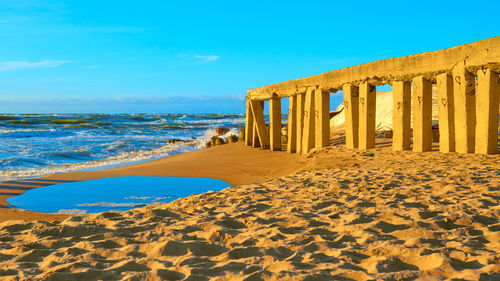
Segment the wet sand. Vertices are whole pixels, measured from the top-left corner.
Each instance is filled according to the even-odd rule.
[[[47,179],[78,180],[121,175],[186,175],[211,176],[238,185],[221,191],[195,195],[166,204],[118,212],[73,216],[54,222],[32,221],[7,221],[0,224],[0,276],[7,280],[170,280],[443,280],[500,280],[500,156],[429,152],[391,152],[390,140],[379,139],[373,157],[363,156],[364,152],[346,151],[340,136],[332,141],[337,144],[305,156],[299,156],[247,148],[240,144],[222,146],[133,166],[98,172],[54,175]],[[174,167],[178,167],[183,174],[175,174]],[[240,151],[237,156],[229,151]]]

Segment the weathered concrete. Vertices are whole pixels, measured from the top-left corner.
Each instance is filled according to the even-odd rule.
[[[303,134],[301,154],[307,154],[311,149],[315,147],[315,97],[314,92],[312,88],[308,88],[305,96],[304,117]]]
[[[290,126],[296,130],[289,129],[288,151],[303,154],[307,153],[314,147],[318,148],[328,145],[326,107],[328,98],[325,93],[335,92],[343,87],[346,124],[346,148],[368,149],[375,146],[376,96],[375,85],[394,84],[394,93],[392,99],[393,147],[395,151],[407,150],[411,147],[410,134],[410,122],[413,120],[413,151],[426,151],[431,149],[433,136],[432,125],[432,83],[437,82],[437,96],[439,100],[434,109],[438,113],[440,131],[434,132],[436,142],[440,134],[440,151],[445,152],[455,151],[463,153],[472,152],[489,153],[497,147],[498,128],[494,123],[494,118],[498,118],[498,99],[497,88],[492,81],[500,71],[500,36],[473,43],[442,50],[404,57],[387,59],[325,73],[318,75],[248,90],[248,98],[253,101],[260,101],[272,99],[271,107],[280,102],[278,98],[297,96],[291,103]],[[265,149],[269,144],[269,139],[262,138],[266,133],[257,122],[259,118],[252,106],[252,112],[254,123],[253,141],[251,141],[250,122],[251,116],[247,116],[247,143],[257,147],[259,141]],[[481,100],[476,108],[475,83],[475,75],[481,76]],[[272,150],[277,149],[277,129],[272,124],[271,141]],[[411,96],[410,81],[414,82],[412,98]],[[476,128],[476,114],[481,118],[477,124],[481,127]],[[476,136],[481,139],[476,146]],[[413,109],[413,119],[409,117]]]
[[[297,137],[296,144],[297,148],[296,151],[298,154],[302,154],[303,147],[303,143],[302,141],[303,137],[304,119],[305,96],[305,93],[304,93],[297,95],[297,125],[296,123],[297,129]]]
[[[252,110],[254,117],[254,122],[256,126],[256,129],[260,144],[261,149],[268,149],[269,147],[269,134],[265,123],[263,111],[263,102],[259,101],[252,101],[251,104]]]
[[[464,61],[462,61],[453,68],[453,73],[454,103],[455,107],[454,111],[455,115],[455,148],[458,153],[473,153],[475,148],[475,124],[476,120],[475,101],[475,79],[471,72],[466,70]]]
[[[477,72],[477,83],[478,81],[476,96],[476,129],[475,152],[481,154],[493,154],[497,153],[498,139],[498,125],[500,86],[500,79],[499,74],[494,72],[489,69],[485,69]]]
[[[255,148],[260,148],[260,142],[259,137],[257,131],[257,124],[255,123],[255,119],[254,117],[253,128],[253,133],[252,147]]]
[[[270,149],[273,151],[281,151],[281,98],[274,96],[269,102],[269,106],[270,134]]]
[[[253,144],[253,139],[254,123],[254,119],[253,114],[251,108],[250,101],[251,100],[247,99],[246,104],[246,114],[245,133],[245,145],[250,146],[254,145]]]
[[[359,110],[360,114],[359,121],[359,133],[358,148],[364,150],[369,149],[375,147],[375,134],[376,100],[376,90],[375,86],[370,85],[368,82],[360,83],[359,90]]]
[[[248,96],[252,99],[269,100],[274,92],[281,97],[285,97],[295,95],[299,92],[304,92],[307,87],[320,85],[325,89],[331,92],[341,88],[344,84],[349,83],[358,85],[364,82],[368,82],[372,85],[378,85],[389,84],[393,81],[411,81],[413,77],[422,75],[431,81],[438,74],[446,72],[451,74],[451,70],[456,63],[466,59],[467,63],[466,66],[467,70],[474,73],[482,66],[488,65],[494,71],[500,71],[500,36],[487,39],[447,49],[424,53],[403,57],[391,58],[342,69],[328,72],[315,76],[292,80],[263,87],[247,90]]]
[[[411,149],[411,83],[404,81],[395,81],[393,84],[393,144],[392,146],[394,151],[398,151],[409,150]]]
[[[439,123],[439,148],[441,152],[455,152],[455,132],[454,109],[454,104],[453,83],[452,76],[446,73],[444,73],[437,76],[438,107]]]
[[[418,76],[413,79],[413,96],[412,100],[413,106],[413,151],[419,152],[430,151],[432,148],[432,82],[426,79],[422,76]]]
[[[328,146],[330,141],[330,106],[330,92],[323,90],[320,86],[314,90],[315,120],[315,148],[320,148]]]
[[[359,88],[349,83],[348,83],[343,86],[344,108],[345,119],[346,135],[346,149],[353,149],[358,147],[359,123]]]
[[[289,101],[288,122],[288,131],[287,135],[288,139],[287,146],[287,152],[291,153],[295,153],[297,150],[297,96],[292,96],[294,97],[289,97]]]

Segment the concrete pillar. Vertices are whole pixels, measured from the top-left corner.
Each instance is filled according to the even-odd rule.
[[[358,147],[359,118],[359,88],[351,84],[344,84],[343,87],[344,109],[345,118],[346,138],[346,149],[353,149]]]
[[[453,67],[453,78],[454,100],[455,110],[454,108],[455,120],[455,150],[460,153],[473,153],[475,148],[475,124],[476,120],[475,101],[475,80],[473,75],[465,69],[465,64],[463,61]]]
[[[273,151],[281,151],[281,100],[278,96],[274,96],[270,100],[270,109],[269,113],[270,129],[270,149]]]
[[[359,123],[359,139],[358,148],[364,150],[369,149],[375,147],[375,129],[376,107],[376,90],[375,86],[370,85],[368,82],[360,83],[359,90],[359,110],[360,114]]]
[[[315,102],[315,147],[320,148],[328,146],[330,141],[330,93],[318,87],[315,91],[314,104]]]
[[[440,152],[455,152],[455,127],[454,104],[453,85],[453,81],[452,76],[446,73],[442,73],[436,77],[437,81],[438,109],[439,135],[439,148]]]
[[[432,82],[423,78],[423,76],[418,76],[413,79],[413,151],[419,152],[430,151],[432,148]]]
[[[304,119],[305,96],[305,93],[302,93],[297,95],[297,124],[296,122],[297,130],[297,134],[296,147],[297,145],[296,153],[301,154],[302,154],[303,145],[302,141],[303,137]]]
[[[256,148],[260,148],[260,142],[259,137],[257,131],[257,125],[255,121],[255,116],[253,116],[253,112],[252,110],[252,115],[254,119],[253,120],[253,136],[252,147]],[[264,103],[263,101],[259,101],[262,107],[264,107]]]
[[[411,149],[411,83],[404,81],[394,81],[393,84],[393,143],[392,145],[393,151],[402,151]]]
[[[287,151],[290,153],[295,153],[297,150],[297,96],[290,96],[289,99],[288,123],[288,132],[287,136],[288,140],[287,145]]]
[[[253,135],[252,146],[253,148],[257,148],[261,147],[260,144],[259,137],[257,131],[257,125],[254,117],[253,128]]]
[[[254,119],[253,114],[251,108],[250,101],[247,97],[246,106],[246,114],[245,133],[245,145],[250,146],[252,146],[253,141]]]
[[[489,69],[477,70],[477,79],[478,83],[476,97],[476,115],[477,121],[476,126],[475,153],[484,154],[497,154],[498,138],[498,125],[500,85],[500,79],[499,74],[494,72]]]
[[[260,144],[261,149],[265,149],[269,148],[269,135],[268,130],[266,126],[263,111],[263,102],[261,101],[252,101],[251,103],[253,115],[254,115],[254,120],[256,127],[256,129]]]
[[[301,154],[307,154],[311,149],[315,147],[315,102],[314,98],[315,98],[313,90],[310,86],[305,95],[304,117],[303,134]]]

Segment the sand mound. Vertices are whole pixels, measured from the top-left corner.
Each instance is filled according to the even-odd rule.
[[[384,92],[377,92],[376,103],[376,129],[383,131],[392,130],[392,124],[393,98],[392,91],[386,91]],[[330,121],[330,125],[333,131],[340,131],[345,130],[345,115],[343,111],[344,107],[341,103],[336,110],[342,112],[334,117]],[[437,123],[438,117],[437,90],[437,89],[434,85],[433,89],[432,110],[433,110],[432,117],[433,121]]]
[[[387,91],[385,92],[378,92],[376,99],[376,129],[383,131],[392,130],[392,122],[393,100],[392,91]],[[340,104],[336,110],[342,112],[329,120],[332,131],[341,131],[345,130],[345,115],[343,110],[344,108],[343,104]],[[432,116],[433,124],[438,124],[438,114],[437,87],[433,85],[432,110]],[[500,120],[499,125],[500,127]]]
[[[13,221],[0,223],[0,275],[2,280],[294,280],[369,280],[374,279],[407,280],[421,279],[500,280],[500,176],[498,170],[498,156],[466,155],[430,153],[394,153],[388,148],[376,148],[374,157],[363,157],[360,152],[346,152],[341,145],[313,153],[305,169],[294,174],[261,183],[249,184],[193,196],[166,204],[127,211],[70,217],[60,223]]]

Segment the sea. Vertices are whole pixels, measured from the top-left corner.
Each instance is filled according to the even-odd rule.
[[[216,128],[229,128],[226,136],[239,134],[239,129],[244,126],[244,114],[155,114],[0,114],[0,181],[34,178],[51,174],[64,172],[98,170],[156,159],[203,148],[210,137],[216,134]]]

